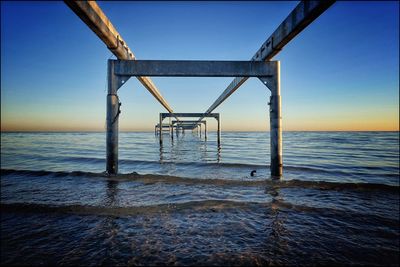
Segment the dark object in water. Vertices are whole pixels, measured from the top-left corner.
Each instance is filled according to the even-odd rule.
[[[250,175],[253,176],[255,175],[256,171],[257,170],[252,170],[254,171],[251,171]]]

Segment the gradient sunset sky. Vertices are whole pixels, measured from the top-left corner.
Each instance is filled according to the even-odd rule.
[[[283,130],[399,130],[399,2],[345,2],[336,3],[289,43],[273,60],[281,60],[281,78]],[[106,69],[111,53],[92,31],[62,2],[1,2],[1,131],[103,131],[105,127],[106,99]],[[138,59],[211,60],[249,60],[262,44],[299,2],[98,2],[99,5],[125,40]],[[215,111],[221,113],[223,130],[259,131],[269,129],[268,105],[269,91],[257,78],[251,78]],[[231,82],[232,78],[166,78],[151,78],[175,112],[204,112]],[[120,130],[132,131],[153,130],[160,112],[166,111],[135,78],[131,78],[118,92],[123,106],[120,118]],[[210,120],[211,129],[215,129],[215,122]]]

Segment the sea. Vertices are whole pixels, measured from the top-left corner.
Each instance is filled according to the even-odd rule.
[[[283,177],[279,179],[270,178],[269,132],[222,132],[221,147],[217,147],[216,132],[202,133],[187,131],[172,137],[165,131],[162,147],[155,132],[119,132],[119,174],[111,177],[105,173],[105,132],[1,132],[1,253],[0,262],[1,266],[42,265],[104,266],[135,265],[184,265],[265,266],[356,265],[399,266],[399,219],[399,132],[283,132]]]

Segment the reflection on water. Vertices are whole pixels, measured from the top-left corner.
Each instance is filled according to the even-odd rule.
[[[107,180],[106,195],[105,201],[105,206],[110,207],[116,206],[118,205],[117,200],[118,186],[118,182],[114,180],[109,180],[108,182]]]
[[[216,132],[208,132],[207,141],[189,133],[179,135],[172,145],[168,134],[164,134],[164,144],[160,151],[159,138],[151,133],[137,133],[121,132],[119,138],[119,173],[132,172],[180,176],[184,177],[230,179],[264,179],[269,177],[269,134],[265,132],[222,132],[222,148],[218,149]],[[283,132],[284,176],[286,180],[293,179],[313,181],[350,182],[361,182],[399,185],[399,135],[395,132]],[[1,133],[1,167],[7,169],[34,170],[104,172],[105,168],[105,133]],[[252,170],[258,170],[255,178],[249,175]]]
[[[166,136],[162,148],[153,133],[121,133],[120,152],[120,166],[122,174],[108,177],[104,172],[104,135],[97,133],[24,133],[2,134],[1,155],[1,228],[0,265],[233,265],[237,266],[294,265],[362,265],[399,266],[399,160],[398,135],[394,133],[285,133],[285,178],[281,180],[268,180],[268,136],[264,133],[225,133],[222,139],[223,149],[217,147],[215,134],[211,133],[206,142],[192,133],[180,134],[172,143]],[[252,169],[258,170],[255,177],[249,176]],[[133,172],[158,174],[139,175]]]
[[[163,155],[163,147],[164,146],[160,145],[159,150],[159,162],[162,163],[163,163],[163,158],[164,160]]]
[[[272,245],[272,249],[273,259],[277,260],[278,258],[281,261],[285,253],[283,252],[287,251],[287,243],[284,237],[287,235],[285,227],[285,223],[284,220],[285,214],[280,212],[280,204],[283,200],[279,193],[279,187],[273,184],[268,188],[266,189],[266,193],[271,195],[272,197],[270,209],[271,224],[270,225],[270,234],[268,240]],[[279,265],[284,264],[284,262],[279,262],[269,262],[270,264]]]
[[[188,140],[182,135],[172,138],[173,135],[163,133],[163,143],[159,147],[160,163],[163,163],[165,158],[169,159],[171,161],[181,160],[180,159],[182,152],[192,151],[196,154],[200,156],[201,161],[209,161],[219,163],[221,162],[221,157],[222,145],[211,146],[208,150],[207,145],[207,138],[203,137],[194,131],[191,135],[190,144],[188,144]],[[211,158],[210,155],[213,155],[216,150],[215,159]],[[191,146],[194,142],[195,146]],[[200,153],[196,153],[197,151]]]

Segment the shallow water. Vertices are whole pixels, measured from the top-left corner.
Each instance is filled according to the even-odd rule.
[[[174,137],[173,142],[166,134],[161,150],[155,133],[120,133],[120,176],[108,177],[103,173],[105,165],[105,133],[1,133],[1,265],[39,264],[88,265],[211,265],[277,265],[354,264],[399,265],[399,132],[284,132],[284,179],[276,181],[269,179],[269,134],[252,132],[238,133],[222,133],[222,147],[218,150],[214,133],[209,133],[207,140],[191,133]],[[254,177],[249,175],[252,170],[258,171]]]

